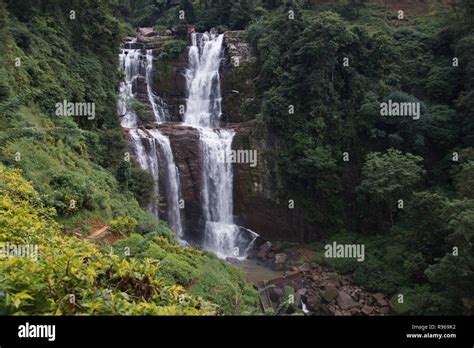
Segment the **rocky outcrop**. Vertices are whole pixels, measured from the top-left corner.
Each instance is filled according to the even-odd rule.
[[[223,98],[222,107],[222,121],[227,122],[242,122],[254,119],[259,110],[259,103],[256,97],[254,81],[257,72],[256,67],[257,61],[255,55],[246,39],[244,31],[224,31],[224,54],[220,69],[221,77],[221,90]],[[176,59],[159,61],[155,66],[153,84],[153,89],[168,105],[172,121],[177,122],[182,120],[185,103],[186,91],[185,73],[188,65],[188,47]],[[189,25],[180,25],[167,32],[163,35],[152,28],[138,28],[137,33],[137,42],[132,45],[139,45],[143,48],[153,50],[154,54],[158,56],[165,42],[171,40],[185,40],[190,46],[190,34],[194,31],[194,27]]]
[[[226,31],[224,34],[224,59],[221,65],[221,87],[223,98],[222,106],[223,120],[226,122],[244,122],[255,118],[255,116],[259,111],[260,105],[256,96],[254,82],[257,72],[257,60],[249,42],[247,41],[245,31]]]
[[[171,40],[177,40],[188,41],[189,33],[194,32],[194,27],[187,25],[174,26],[173,30],[165,31],[163,34],[158,32],[153,28],[138,28],[137,32],[137,41],[131,45],[137,45],[144,49],[152,50],[155,60],[153,74],[153,91],[162,98],[167,105],[172,122],[177,122],[182,121],[182,112],[184,109],[186,93],[186,85],[184,76],[188,62],[188,51],[186,48],[176,59],[168,60],[158,60],[157,58],[161,52],[165,43]]]
[[[168,40],[172,40],[174,38],[169,35],[160,35],[154,28],[148,27],[137,28],[136,35],[136,45],[142,45],[142,48],[146,49],[159,50],[162,48],[164,43]]]
[[[186,85],[185,74],[188,63],[188,47],[177,58],[170,61],[163,61],[157,62],[157,68],[154,72],[153,89],[166,102],[172,121],[179,122],[183,119],[186,102]]]
[[[275,294],[283,294],[285,288],[289,287],[293,288],[295,299],[294,305],[288,308],[288,315],[299,310],[312,315],[342,315],[346,316],[355,315],[385,315],[392,313],[403,314],[404,307],[396,304],[394,300],[390,301],[388,297],[381,293],[374,293],[354,284],[354,274],[340,274],[329,268],[313,262],[315,256],[314,252],[303,247],[299,246],[283,249],[267,241],[260,245],[258,252],[254,256],[258,265],[271,269],[275,264],[279,264],[279,270],[284,270],[283,275],[278,278],[266,280],[263,285],[276,284],[275,288],[271,289],[272,308],[278,308],[286,299]],[[257,282],[256,287],[262,289],[262,284]]]

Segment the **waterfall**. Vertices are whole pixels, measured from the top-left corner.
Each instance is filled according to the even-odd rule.
[[[132,150],[141,168],[151,173],[154,180],[154,199],[149,208],[149,209],[158,219],[159,215],[159,211],[156,199],[159,193],[159,163],[158,150],[156,146],[156,142],[152,139],[141,129],[129,129],[129,137]]]
[[[146,77],[147,91],[148,99],[152,107],[153,113],[155,117],[155,122],[161,122],[165,121],[169,119],[168,111],[162,99],[154,94],[152,90],[153,82],[153,54],[152,50],[146,50]]]
[[[223,35],[192,33],[191,35],[192,45],[189,50],[189,67],[185,73],[188,95],[185,115],[184,120],[186,124],[197,127],[217,127],[221,114],[221,99],[219,68],[222,57],[222,49]]]
[[[177,234],[178,237],[183,237],[183,231],[181,218],[180,205],[179,203],[180,199],[180,186],[179,173],[175,164],[173,155],[169,139],[163,135],[156,129],[152,129],[147,132],[152,136],[154,141],[159,144],[163,154],[163,157],[161,163],[163,163],[165,180],[167,184],[167,214],[168,222],[173,231]]]
[[[243,243],[240,228],[234,224],[233,211],[233,178],[232,163],[227,163],[222,160],[223,154],[228,153],[231,149],[234,131],[219,128],[221,113],[221,100],[219,68],[222,57],[222,51],[223,35],[192,33],[191,37],[192,45],[189,49],[189,67],[186,72],[186,81],[188,95],[184,123],[199,129],[203,156],[203,188],[202,192],[203,212],[205,220],[204,241],[204,248],[214,251],[221,257],[230,256],[244,256],[249,242]]]
[[[233,214],[233,172],[232,163],[224,160],[232,148],[232,142],[235,134],[233,130],[221,128],[221,98],[219,68],[223,53],[223,35],[204,33],[191,33],[192,44],[189,48],[189,65],[185,75],[187,91],[186,108],[183,124],[197,129],[199,133],[203,162],[202,211],[204,222],[203,248],[213,251],[220,257],[243,257],[250,251],[258,235],[251,231],[235,224]],[[165,136],[157,129],[140,129],[137,115],[130,105],[132,99],[143,96],[135,94],[137,82],[146,83],[147,98],[153,112],[155,122],[160,123],[170,119],[166,106],[162,99],[153,93],[153,54],[152,50],[134,49],[135,44],[121,50],[120,65],[125,77],[120,87],[118,111],[122,118],[121,123],[123,127],[128,129],[131,148],[141,168],[151,173],[155,182],[155,195],[158,195],[160,177],[163,181],[166,195],[167,210],[166,215],[168,223],[180,238],[184,237],[180,209],[180,188],[179,171],[175,164],[169,138]],[[158,217],[158,207],[155,202],[149,209]]]
[[[156,198],[159,193],[160,166],[163,170],[162,176],[165,184],[167,211],[167,222],[179,238],[183,233],[179,203],[180,199],[180,188],[179,173],[176,167],[169,139],[156,129],[144,130],[138,128],[138,118],[130,103],[137,97],[134,91],[138,78],[142,77],[146,83],[147,97],[152,109],[155,121],[160,123],[169,119],[166,106],[162,99],[154,94],[152,89],[153,81],[153,50],[146,50],[146,56],[142,55],[143,49],[123,48],[120,54],[120,68],[124,73],[125,77],[120,86],[117,110],[122,117],[121,126],[128,129],[130,145],[133,153],[141,168],[151,173],[154,179],[154,193]],[[148,209],[159,218],[159,209],[158,204],[155,200]],[[127,45],[133,46],[135,39]]]
[[[147,92],[147,97],[152,109],[154,117],[156,122],[162,122],[169,119],[168,111],[164,102],[161,98],[154,94],[152,90],[153,82],[153,54],[152,50],[146,50],[146,56],[142,54],[143,49],[131,49],[123,48],[119,56],[121,70],[125,73],[124,81],[121,82],[119,90],[118,113],[122,116],[121,125],[125,128],[136,128],[138,125],[138,118],[135,111],[131,108],[131,102],[136,98],[135,91],[138,77],[145,77]],[[136,41],[131,41],[132,45]]]
[[[119,93],[119,97],[117,109],[121,119],[121,125],[125,128],[132,128],[137,127],[137,122],[138,118],[135,112],[131,107],[131,102],[135,96],[133,91],[136,79],[141,73],[143,69],[143,63],[139,49],[122,49],[119,56],[120,64],[120,68],[124,73],[124,81],[120,82]],[[130,42],[134,43],[135,41]]]

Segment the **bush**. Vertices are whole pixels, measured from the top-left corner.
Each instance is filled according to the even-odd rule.
[[[161,265],[156,274],[161,278],[165,279],[167,284],[179,284],[189,288],[190,294],[201,297],[218,305],[218,313],[230,315],[254,313],[258,307],[258,294],[245,280],[243,272],[211,254],[187,247],[182,247],[169,241],[169,239],[159,236],[155,233],[150,233],[143,236],[132,234],[129,239],[118,241],[114,246],[116,253],[125,257],[125,250],[129,250],[131,257],[155,259]]]
[[[187,46],[187,45],[186,41],[180,40],[169,40],[165,41],[158,57],[159,60],[166,61],[171,61],[178,58],[179,56]]]
[[[187,294],[181,286],[173,284],[166,284],[164,280],[158,277],[159,267],[147,258],[140,260],[132,258],[126,260],[115,255],[101,252],[93,243],[73,237],[60,236],[60,226],[53,220],[54,210],[45,208],[31,185],[23,179],[18,171],[9,171],[0,166],[0,191],[2,195],[0,202],[0,241],[5,243],[38,246],[38,257],[32,257],[7,255],[0,263],[0,315],[66,315],[77,314],[100,315],[205,315],[215,314],[214,308],[207,302]]]
[[[113,233],[125,235],[129,235],[135,231],[137,224],[137,220],[133,218],[130,218],[122,216],[118,216],[116,219],[112,220],[109,224],[110,229]]]

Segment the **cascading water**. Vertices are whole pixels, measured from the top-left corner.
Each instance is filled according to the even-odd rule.
[[[222,56],[223,35],[192,33],[192,45],[189,50],[189,67],[186,72],[186,78],[188,94],[186,112],[184,118],[184,123],[199,129],[204,162],[203,169],[203,210],[205,221],[204,248],[212,250],[222,257],[229,256],[244,256],[250,241],[242,238],[240,228],[234,224],[233,211],[233,179],[232,164],[221,160],[230,152],[233,138],[235,134],[233,130],[218,129],[221,115],[221,101],[219,67]]]
[[[185,117],[184,120],[186,124],[197,127],[218,127],[221,114],[221,102],[220,83],[219,68],[222,55],[222,49],[223,35],[191,33],[192,45],[189,50],[189,67],[186,72],[186,79],[188,94]]]
[[[169,140],[156,129],[144,130],[138,128],[138,116],[131,107],[131,101],[135,98],[134,85],[139,77],[145,77],[148,100],[152,108],[155,121],[159,123],[168,119],[168,112],[162,100],[152,92],[153,53],[148,49],[144,57],[141,49],[123,48],[120,55],[120,66],[125,75],[124,81],[120,84],[118,111],[122,118],[121,123],[122,127],[129,129],[129,137],[132,150],[141,168],[150,172],[155,180],[155,197],[159,194],[160,163],[163,168],[163,177],[165,181],[168,223],[178,236],[182,238],[183,232],[179,203],[180,191],[179,174],[175,164]],[[159,217],[159,211],[157,203],[153,203],[149,209],[155,216]],[[129,42],[129,46],[134,44],[135,40]]]
[[[124,73],[124,81],[121,82],[119,90],[118,111],[121,118],[121,125],[125,128],[133,128],[137,127],[137,122],[138,118],[135,112],[131,107],[131,102],[134,98],[134,84],[137,77],[141,75],[143,64],[141,58],[140,49],[127,49],[123,48],[119,56],[120,62],[120,68]],[[136,40],[132,40],[129,44],[134,44]]]
[[[138,162],[141,168],[151,173],[154,179],[154,198],[158,197],[159,191],[159,163],[158,150],[156,146],[156,142],[151,138],[141,129],[130,129],[129,132],[131,147]],[[156,202],[152,202],[149,208],[152,213],[157,217],[159,217],[159,210]]]
[[[119,56],[121,70],[125,73],[124,81],[121,82],[119,92],[118,110],[119,114],[122,118],[121,123],[122,127],[127,128],[136,128],[138,125],[138,119],[137,115],[131,106],[131,102],[135,97],[134,89],[136,89],[137,79],[144,76],[146,83],[148,100],[152,108],[153,114],[156,122],[162,122],[169,119],[168,111],[162,99],[153,93],[152,89],[153,75],[153,54],[152,50],[146,50],[146,56],[142,54],[143,49],[123,48]],[[135,44],[135,39],[128,44],[131,45]]]
[[[155,95],[152,90],[153,82],[153,54],[152,50],[146,50],[146,77],[147,91],[148,99],[152,107],[153,113],[155,117],[156,122],[162,122],[169,119],[168,112],[162,99]]]
[[[173,231],[177,234],[178,237],[183,237],[183,231],[181,218],[180,205],[179,203],[180,199],[180,186],[179,173],[175,164],[173,155],[169,139],[163,135],[156,129],[152,129],[147,132],[152,136],[154,141],[158,143],[163,153],[163,157],[161,163],[163,163],[165,180],[167,183],[167,214],[168,222]]]
[[[259,235],[235,224],[233,216],[233,178],[232,163],[223,161],[231,150],[232,143],[235,132],[231,130],[220,128],[221,100],[219,68],[222,57],[223,35],[192,33],[192,45],[189,50],[189,67],[186,72],[186,83],[188,94],[184,124],[195,128],[199,131],[203,158],[203,187],[202,192],[203,214],[205,221],[203,247],[213,251],[222,257],[230,256],[239,257],[245,256]],[[152,91],[153,54],[151,50],[137,49],[133,49],[134,45],[129,45],[130,48],[122,49],[120,56],[120,65],[125,74],[125,78],[120,87],[120,96],[117,109],[122,117],[121,125],[128,129],[132,150],[140,166],[151,173],[155,181],[155,194],[158,195],[159,182],[160,176],[165,182],[167,209],[167,221],[179,237],[183,237],[183,231],[179,206],[180,188],[179,173],[175,164],[169,140],[156,129],[143,130],[138,128],[139,120],[129,103],[137,96],[134,92],[139,79],[146,82],[147,97],[157,123],[170,120],[164,102]],[[153,204],[150,209],[157,217],[159,210],[157,204]]]

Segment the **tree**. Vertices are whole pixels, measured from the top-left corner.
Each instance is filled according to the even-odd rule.
[[[425,172],[420,164],[422,158],[409,153],[405,154],[392,148],[384,154],[378,152],[370,153],[367,157],[366,162],[362,169],[364,179],[358,189],[359,191],[367,194],[385,203],[389,211],[391,225],[393,226],[393,213],[395,209],[395,203],[404,196],[411,192],[416,184],[421,179]]]
[[[367,1],[368,0],[351,0],[350,3],[350,5],[354,8],[355,14],[355,15],[356,20],[359,16],[360,10],[364,5]]]
[[[474,161],[470,161],[462,165],[461,171],[457,174],[456,179],[456,186],[458,193],[461,197],[465,197],[469,199],[474,199]]]

